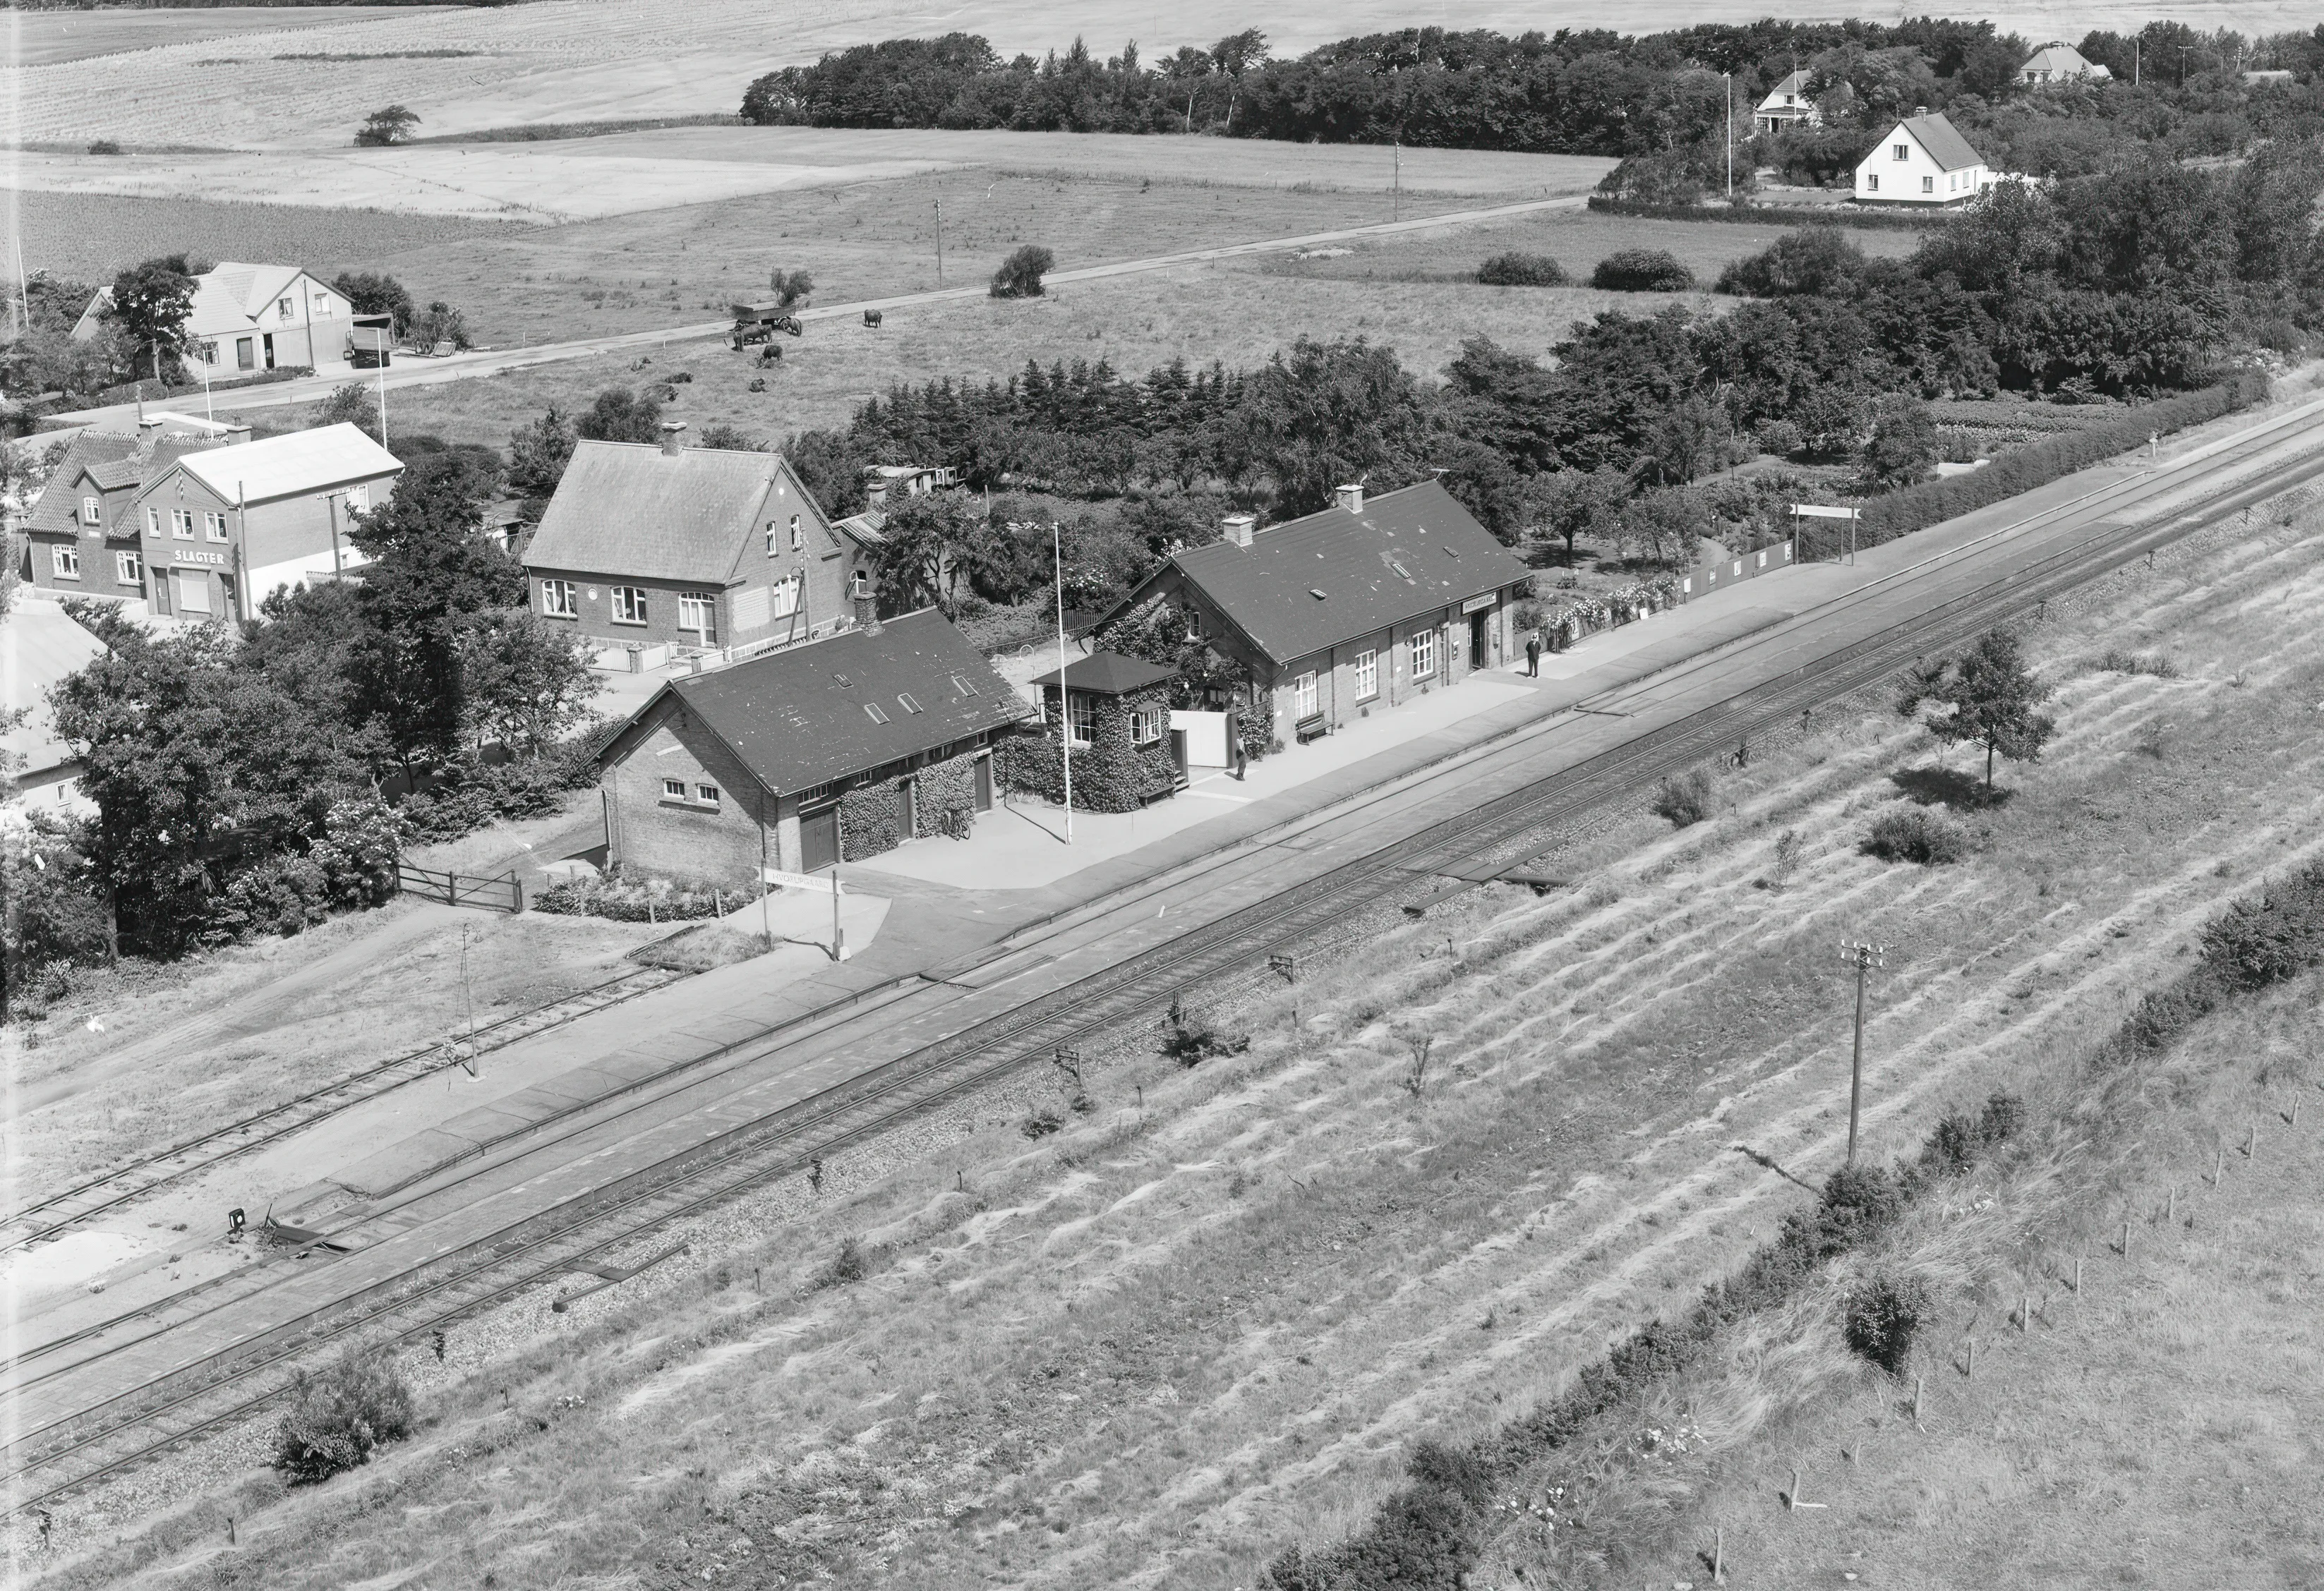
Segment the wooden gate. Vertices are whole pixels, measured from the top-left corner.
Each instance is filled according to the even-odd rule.
[[[835,804],[819,812],[801,814],[802,871],[813,873],[831,866],[841,859],[840,808]]]
[[[438,871],[399,861],[398,873],[400,891],[456,906],[468,906],[518,914],[525,909],[524,890],[515,870],[490,878]]]

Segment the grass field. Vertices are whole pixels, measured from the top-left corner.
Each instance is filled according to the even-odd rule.
[[[903,380],[1006,377],[1027,362],[1106,358],[1132,375],[1175,357],[1244,365],[1301,336],[1363,336],[1395,346],[1409,370],[1432,380],[1471,335],[1541,354],[1577,321],[1609,307],[1650,313],[1672,296],[1484,287],[1457,278],[1490,253],[1513,247],[1554,253],[1580,276],[1614,249],[1642,244],[1679,249],[1707,281],[1726,260],[1761,248],[1774,233],[1561,212],[1365,245],[1332,260],[1247,259],[1061,287],[1046,300],[1010,303],[981,299],[888,313],[878,331],[847,321],[817,322],[769,370],[711,340],[652,354],[575,361],[391,394],[391,426],[497,445],[552,402],[572,411],[605,387],[691,374],[672,413],[696,428],[724,421],[772,441],[803,427],[840,423],[862,400]],[[416,250],[385,262],[407,284],[464,305],[484,342],[511,343],[718,318],[729,299],[754,290],[775,262],[811,268],[821,297],[840,299],[935,286],[930,179],[794,201],[757,201],[758,215],[706,212],[673,260],[678,281],[638,271],[663,218],[647,216]],[[1061,262],[1134,252],[1175,233],[1192,244],[1275,225],[1306,230],[1365,220],[1377,200],[1362,196],[1043,183],[1019,178],[973,193],[958,235],[947,198],[947,280],[979,280],[1016,240],[1056,240],[1057,220],[1079,232]],[[259,426],[287,427],[297,411],[250,411]],[[1909,235],[1876,235],[1883,249],[1907,247]]]
[[[435,1428],[372,1471],[244,1516],[240,1569],[272,1586],[345,1586],[391,1574],[517,1587],[600,1580],[857,1586],[1249,1586],[1284,1544],[1338,1537],[1364,1521],[1419,1437],[1472,1438],[1554,1390],[1607,1342],[1736,1263],[1803,1196],[1731,1145],[1812,1179],[1836,1163],[1846,1117],[1848,981],[1829,948],[1843,933],[1895,946],[1871,994],[1866,1142],[1881,1157],[1916,1145],[1941,1106],[2032,1081],[2111,1026],[2219,903],[2316,842],[2312,703],[2324,696],[2324,646],[2302,615],[2324,588],[2324,545],[2310,518],[2209,533],[2055,605],[2030,638],[2063,727],[2043,763],[2007,770],[2008,801],[1966,815],[1974,854],[1956,868],[1888,866],[1856,849],[1875,814],[1954,786],[1939,749],[1877,701],[1831,713],[1718,783],[1715,818],[1677,832],[1643,812],[1601,823],[1550,864],[1576,885],[1553,896],[1484,891],[1420,923],[1365,921],[1293,990],[1249,993],[1219,1016],[1254,1035],[1247,1055],[1180,1071],[1134,1034],[1091,1068],[1093,1115],[1030,1145],[1017,1124],[1055,1085],[1036,1078],[899,1156],[868,1146],[831,1164],[821,1198],[773,1189],[639,1293],[529,1319],[523,1348],[429,1370]],[[207,1504],[177,1527],[52,1577],[58,1586],[169,1584],[216,1550]],[[2091,660],[2110,646],[2168,656],[2174,675],[2107,673]],[[832,1287],[814,1280],[849,1236],[870,1253],[867,1279]],[[1840,1583],[1822,1559],[1759,1585]],[[1430,1067],[1416,1082],[1407,1034],[1433,1035]],[[1707,1578],[1663,1563],[1624,1585]],[[1805,841],[1788,877],[1774,860],[1784,832]],[[74,1517],[73,1540],[110,1537],[111,1522]]]
[[[35,68],[161,47],[237,39],[251,33],[278,33],[374,20],[392,20],[409,24],[452,7],[315,6],[221,6],[195,10],[115,7],[89,10],[12,11],[7,17],[11,65]]]

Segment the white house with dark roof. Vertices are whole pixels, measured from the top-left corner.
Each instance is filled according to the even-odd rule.
[[[309,366],[319,374],[346,373],[358,353],[383,357],[389,344],[387,316],[358,316],[346,297],[300,267],[224,261],[198,277],[185,330],[197,357],[220,374]],[[112,292],[100,288],[72,331],[80,341],[96,336]]]
[[[0,711],[23,715],[9,728],[0,728],[0,750],[10,754],[19,765],[13,779],[19,798],[32,808],[63,815],[94,815],[97,808],[76,787],[81,767],[75,747],[57,735],[47,697],[50,689],[103,653],[104,646],[56,602],[35,599],[16,602],[0,624]]]
[[[1176,609],[1213,652],[1243,667],[1251,683],[1242,700],[1215,705],[1270,715],[1276,740],[1304,740],[1502,663],[1511,653],[1508,609],[1530,581],[1530,572],[1436,482],[1370,495],[1360,485],[1338,487],[1333,508],[1262,529],[1247,514],[1230,517],[1222,541],[1174,553],[1104,619],[1107,625],[1130,620],[1158,603]]]
[[[1821,114],[1806,91],[1812,75],[1805,69],[1795,69],[1779,81],[1753,110],[1754,130],[1762,133],[1773,133],[1794,126],[1821,126]]]
[[[535,610],[602,646],[673,644],[706,649],[793,642],[827,635],[855,622],[849,585],[876,527],[831,521],[783,458],[770,452],[685,447],[682,422],[668,422],[659,446],[581,440],[523,556]]]
[[[1969,201],[1997,179],[1984,160],[1941,113],[1904,119],[1879,141],[1856,169],[1854,198],[1858,203],[1940,207]]]
[[[2021,68],[2015,79],[2022,85],[2031,87],[2052,86],[2075,82],[2111,80],[2111,72],[2107,67],[2090,61],[2071,46],[2061,41],[2052,41],[2043,46]]]

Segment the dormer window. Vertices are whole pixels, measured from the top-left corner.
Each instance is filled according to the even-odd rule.
[[[102,523],[102,503],[100,496],[83,496],[81,502],[81,519],[84,525],[96,526]]]

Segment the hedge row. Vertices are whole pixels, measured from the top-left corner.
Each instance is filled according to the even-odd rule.
[[[1589,210],[1643,218],[1767,225],[1828,225],[1870,230],[1925,231],[1950,219],[1949,216],[1933,213],[1904,213],[1858,209],[1838,206],[1666,205],[1594,195],[1588,199]]]
[[[1890,540],[2037,488],[2144,445],[2153,434],[2169,434],[2236,411],[2266,399],[2268,379],[2258,372],[2241,372],[2209,388],[2126,409],[2112,419],[2000,455],[1981,470],[1920,483],[1868,501],[1863,507],[1858,543],[1863,547]]]
[[[1880,1236],[1920,1192],[1970,1168],[2023,1130],[2023,1107],[2010,1096],[1995,1095],[1979,1112],[1952,1112],[1932,1132],[1916,1163],[1897,1175],[1877,1168],[1844,1169],[1829,1179],[1814,1209],[1790,1216],[1778,1236],[1732,1276],[1710,1287],[1679,1322],[1650,1322],[1584,1372],[1563,1395],[1467,1450],[1422,1442],[1407,1463],[1410,1484],[1387,1499],[1367,1529],[1345,1543],[1312,1553],[1294,1546],[1269,1567],[1277,1591],[1366,1591],[1388,1586],[1457,1591],[1489,1541],[1498,1487],[1528,1466],[1569,1444],[1609,1410],[1637,1402],[1653,1384],[1702,1359],[1723,1327],[1789,1300],[1827,1262]],[[2186,973],[2144,998],[2093,1059],[2098,1068],[2158,1054],[2235,996],[2279,985],[2324,962],[2324,863],[2311,863],[2249,899],[2236,902],[2202,930],[2200,952]]]

